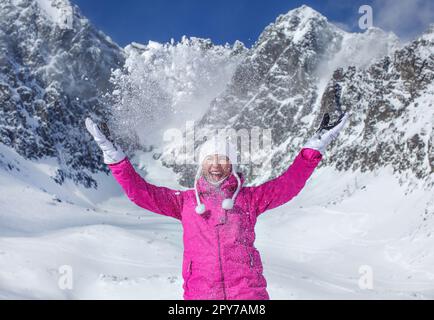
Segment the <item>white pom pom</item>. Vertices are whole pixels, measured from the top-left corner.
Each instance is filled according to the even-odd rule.
[[[233,208],[234,204],[233,200],[230,198],[226,199],[224,199],[222,203],[222,208],[226,210],[229,210]]]
[[[196,213],[201,214],[203,214],[205,211],[205,205],[203,204],[199,204],[201,205],[197,205],[195,209]]]

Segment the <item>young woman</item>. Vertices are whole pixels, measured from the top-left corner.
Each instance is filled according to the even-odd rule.
[[[254,229],[258,216],[267,210],[275,208],[288,202],[300,192],[321,159],[326,147],[339,133],[347,119],[347,115],[343,115],[334,123],[330,125],[327,113],[320,127],[299,153],[290,167],[281,175],[261,185],[253,187],[243,186],[244,176],[236,171],[237,160],[236,148],[225,140],[214,138],[204,143],[200,150],[199,165],[195,180],[194,189],[180,191],[153,185],[144,180],[134,169],[129,160],[118,146],[112,144],[91,119],[86,118],[86,126],[103,152],[104,161],[109,167],[114,177],[121,186],[130,200],[144,209],[179,220],[183,226],[184,251],[182,273],[184,280],[184,299],[244,299],[248,300],[269,299],[260,254],[254,246],[255,234]]]

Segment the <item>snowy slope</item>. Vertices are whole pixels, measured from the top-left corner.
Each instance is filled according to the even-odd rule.
[[[95,177],[102,187],[90,193],[88,189],[70,184],[59,186],[51,179],[47,170],[51,170],[51,164],[44,161],[32,162],[24,159],[10,149],[0,145],[3,163],[12,163],[21,169],[0,170],[0,298],[81,298],[176,298],[182,296],[180,273],[181,269],[182,247],[181,227],[176,221],[145,213],[139,208],[127,201],[112,178],[104,174]],[[59,268],[65,265],[72,266],[74,286],[72,291],[61,290],[58,285],[60,275]]]
[[[315,173],[306,189],[293,201],[281,209],[267,212],[257,227],[258,247],[263,250],[266,263],[265,269],[271,276],[270,284],[275,298],[298,298],[381,299],[434,298],[434,273],[431,266],[434,262],[434,253],[430,249],[434,243],[432,234],[434,213],[434,198],[432,194],[420,190],[407,195],[390,170],[381,170],[375,173],[365,173],[343,174],[329,168],[322,168]],[[358,286],[361,275],[359,269],[369,265],[373,272],[373,289],[362,289]]]
[[[21,172],[0,170],[0,298],[121,299],[182,299],[181,261],[182,257],[182,227],[176,220],[144,211],[128,202],[112,178],[103,174],[96,179],[105,187],[95,193],[72,185],[61,187],[51,181],[44,162],[35,163],[23,159],[13,151],[2,148],[3,162],[19,165]],[[401,187],[391,171],[383,170],[376,173],[342,174],[329,168],[323,168],[316,172],[300,195],[287,205],[265,213],[260,218],[256,228],[257,238],[256,245],[263,255],[265,274],[272,299],[360,299],[434,298],[433,246],[434,202],[432,195],[422,191],[405,195],[405,188]],[[58,285],[61,274],[58,268],[65,265],[72,266],[74,283],[73,290],[61,290]],[[359,267],[369,265],[374,273],[373,289],[359,289]],[[166,169],[157,167],[158,162],[154,162],[153,174],[173,181],[175,177],[167,177]],[[167,180],[148,179],[154,183],[167,185]],[[424,208],[429,208],[425,216],[420,215]]]

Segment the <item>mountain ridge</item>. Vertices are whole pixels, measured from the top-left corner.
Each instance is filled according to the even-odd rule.
[[[250,183],[260,183],[276,176],[284,170],[318,123],[323,112],[337,113],[336,96],[340,96],[342,104],[348,106],[372,102],[359,98],[380,83],[373,75],[379,71],[383,77],[389,76],[379,67],[398,52],[400,71],[395,72],[394,77],[406,76],[405,70],[419,54],[421,59],[428,62],[415,72],[425,72],[426,79],[431,79],[432,57],[428,50],[419,50],[410,43],[403,47],[396,36],[373,27],[362,33],[349,33],[340,29],[315,10],[305,5],[280,15],[264,29],[252,48],[246,48],[239,40],[232,46],[215,46],[210,39],[184,37],[180,43],[159,44],[151,41],[146,45],[134,43],[121,49],[107,36],[92,26],[75,5],[66,0],[10,1],[2,2],[2,10],[5,14],[0,21],[0,59],[3,63],[0,78],[0,98],[2,119],[0,123],[0,142],[12,147],[26,158],[55,157],[59,164],[54,180],[62,184],[66,178],[89,187],[97,187],[91,173],[102,171],[108,173],[99,151],[87,133],[83,134],[82,120],[88,115],[110,121],[129,155],[133,156],[135,148],[151,151],[160,146],[143,146],[143,140],[150,131],[139,132],[150,120],[140,114],[150,114],[157,127],[163,123],[162,118],[172,113],[174,118],[197,119],[196,128],[206,133],[219,128],[251,128],[255,126],[272,129],[274,149],[270,155],[256,154],[255,163],[263,162],[271,170],[246,168]],[[410,163],[404,160],[408,154],[391,159],[383,158],[378,164],[410,169],[420,178],[429,177],[432,166],[432,134],[425,123],[422,145],[413,137],[416,152],[424,154],[423,159]],[[353,169],[379,167],[369,163],[376,158],[367,146],[362,153],[340,150],[333,144],[329,151],[334,157],[325,159],[322,164],[347,170],[351,167],[344,159],[364,158],[364,164],[359,163]],[[193,167],[168,165],[168,156],[183,146],[172,145],[164,150],[156,150],[154,156],[180,176],[180,183],[191,186]],[[135,122],[123,115],[122,128],[116,128],[114,119],[125,111],[126,106],[119,103],[122,96],[137,104]],[[426,89],[417,85],[418,77],[400,80],[414,83],[413,87],[404,86],[414,101]],[[417,41],[425,41],[424,46],[431,45],[433,25]],[[369,113],[375,119],[378,115],[365,106],[355,113]],[[413,143],[406,141],[407,149],[395,149],[400,152],[411,152]],[[141,74],[149,71],[152,76],[141,84]],[[350,82],[357,80],[365,88],[353,89]],[[361,134],[351,129],[346,129],[342,139],[349,139],[348,133]],[[184,56],[194,53],[197,47],[199,54],[192,60]],[[177,65],[176,69],[168,74],[166,65]],[[56,11],[50,13],[47,4],[53,4]],[[180,94],[171,96],[165,86]],[[198,105],[189,111],[187,107],[193,103]],[[388,134],[402,134],[402,129]],[[112,97],[109,101],[104,100],[103,95]],[[364,135],[373,139],[374,133]],[[374,87],[364,82],[375,82]],[[137,87],[131,94],[131,85]],[[161,68],[152,64],[157,61]],[[179,68],[180,62],[187,64]],[[412,105],[408,100],[404,106]],[[149,97],[144,99],[143,92]]]

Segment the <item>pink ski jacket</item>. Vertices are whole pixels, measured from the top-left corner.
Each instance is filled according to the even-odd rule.
[[[182,271],[183,279],[184,299],[196,299],[231,300],[235,299],[256,300],[269,299],[260,254],[254,245],[255,237],[254,229],[258,216],[267,210],[275,208],[288,202],[299,193],[322,158],[321,154],[318,150],[303,148],[291,165],[282,175],[258,186],[242,187],[231,210],[224,210],[221,205],[223,199],[230,198],[238,185],[234,175],[229,176],[219,187],[214,187],[201,176],[197,185],[200,198],[208,209],[201,216],[195,212],[196,202],[194,189],[180,191],[154,185],[147,182],[137,173],[127,158],[118,163],[109,165],[112,173],[131,201],[144,209],[180,220],[183,226],[183,234],[184,250]],[[240,173],[240,181],[244,183],[244,178]]]

